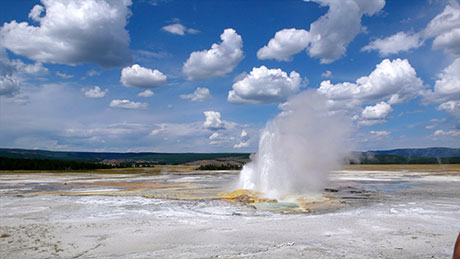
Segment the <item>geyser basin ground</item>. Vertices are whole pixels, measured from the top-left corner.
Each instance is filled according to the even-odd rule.
[[[107,257],[130,258],[174,257],[197,258],[217,256],[230,257],[284,258],[291,257],[326,258],[441,258],[450,258],[454,242],[460,229],[460,167],[428,167],[424,166],[404,169],[379,167],[377,172],[374,167],[334,172],[330,184],[324,194],[337,203],[312,208],[310,213],[281,213],[271,209],[235,201],[218,198],[220,193],[227,191],[225,187],[237,180],[238,172],[232,171],[212,172],[192,171],[152,174],[145,171],[130,174],[50,173],[27,174],[21,173],[0,173],[0,253],[3,258],[46,258]],[[289,204],[281,204],[281,211],[290,212]],[[277,205],[266,203],[268,207]]]

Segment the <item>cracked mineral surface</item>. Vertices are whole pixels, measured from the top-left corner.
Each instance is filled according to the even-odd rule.
[[[127,174],[69,173],[23,173],[5,172],[0,174],[0,253],[2,258],[198,258],[220,257],[283,258],[297,257],[310,258],[451,258],[455,240],[460,230],[460,170],[394,170],[386,168],[379,171],[362,169],[337,171],[331,174],[329,186],[321,193],[314,196],[297,197],[294,201],[276,201],[264,198],[262,194],[249,191],[232,189],[238,177],[238,171],[205,172],[201,171],[169,172],[150,174],[145,171]]]

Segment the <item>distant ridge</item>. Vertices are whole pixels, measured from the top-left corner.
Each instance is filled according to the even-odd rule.
[[[364,154],[385,155],[394,155],[414,157],[442,158],[455,157],[460,157],[460,148],[433,147],[429,148],[415,148],[401,149],[383,150],[379,150],[363,152]]]
[[[4,148],[0,148],[0,157],[12,158],[33,159],[71,160],[92,162],[96,162],[106,160],[119,160],[127,162],[134,161],[147,161],[162,164],[178,164],[202,160],[233,158],[243,159],[245,160],[249,159],[249,153],[167,153],[145,152],[128,152],[124,153],[118,152],[84,152],[62,151],[32,150],[26,149]]]
[[[195,157],[208,156],[217,157],[240,156],[248,156],[250,153],[172,153],[150,152],[86,152],[64,151],[54,151],[29,149],[9,148],[0,148],[0,156],[6,157],[17,158],[60,159],[96,160],[113,159],[156,159],[179,155]],[[427,157],[433,158],[450,157],[456,157],[460,156],[460,148],[431,147],[429,148],[410,148],[402,149],[380,150],[373,150],[357,153],[380,155],[395,155],[404,156]]]
[[[110,164],[136,163],[159,164],[179,164],[202,163],[228,163],[232,161],[240,165],[249,161],[250,153],[167,153],[145,152],[128,152],[124,153],[118,152],[83,152],[61,151],[36,150],[7,148],[0,148],[0,157],[12,159],[37,159],[60,160],[72,160],[82,162]],[[418,148],[383,150],[377,150],[362,152],[354,152],[356,158],[349,161],[351,163],[378,164],[425,164],[448,163],[460,163],[460,148],[430,147],[432,148]]]

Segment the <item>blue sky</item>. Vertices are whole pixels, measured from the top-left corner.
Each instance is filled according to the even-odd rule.
[[[259,134],[265,123],[280,113],[279,105],[303,91],[310,89],[326,96],[330,112],[342,112],[352,119],[354,127],[351,138],[358,150],[440,146],[460,147],[460,1],[407,1],[361,0],[263,1],[79,0],[6,1],[0,5],[0,147],[87,151],[227,152],[253,152],[257,150]]]

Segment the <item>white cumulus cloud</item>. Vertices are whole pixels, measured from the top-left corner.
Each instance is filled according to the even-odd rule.
[[[418,33],[410,34],[403,32],[398,32],[398,33],[388,37],[374,40],[366,46],[361,49],[365,51],[377,50],[381,56],[388,56],[392,54],[397,54],[400,52],[408,51],[412,49],[415,49],[419,47],[423,44],[423,39]]]
[[[391,105],[385,102],[381,102],[373,106],[367,106],[362,112],[362,118],[368,120],[381,120],[386,118],[392,111]]]
[[[391,61],[386,59],[376,66],[376,68],[369,75],[358,78],[355,83],[347,82],[332,84],[329,80],[321,82],[320,87],[317,91],[327,97],[330,106],[332,110],[350,110],[365,104],[375,103],[381,101],[385,101],[391,104],[398,104],[410,100],[419,94],[423,89],[423,81],[417,77],[415,70],[406,59],[395,59]]]
[[[100,72],[94,70],[91,70],[87,71],[86,75],[92,77],[93,76],[100,75]]]
[[[234,145],[233,147],[236,149],[247,147],[249,146],[249,136],[246,130],[243,129],[241,132],[240,137],[240,141],[239,143]]]
[[[159,87],[165,85],[167,80],[167,76],[162,73],[162,72],[143,67],[137,64],[135,64],[130,67],[126,67],[122,69],[120,81],[125,86],[140,88],[154,88]]]
[[[20,74],[35,75],[41,75],[46,74],[48,73],[48,69],[42,65],[42,63],[37,62],[33,64],[26,64],[21,61],[22,60],[17,59],[15,60],[11,60],[9,65],[13,66],[14,70],[16,70],[16,72]]]
[[[14,76],[9,75],[5,75],[0,77],[0,96],[4,95],[5,96],[13,96],[18,93],[20,85],[20,82],[18,78]]]
[[[331,78],[332,76],[332,72],[329,70],[327,70],[321,74],[321,77],[326,78]]]
[[[445,48],[449,52],[455,55],[460,55],[460,5],[455,3],[446,5],[446,6],[442,13],[433,18],[427,26],[424,32],[426,37],[434,37],[433,43],[432,47],[436,49],[441,48]]]
[[[184,123],[164,123],[153,125],[149,137],[161,143],[159,144],[155,144],[164,147],[162,152],[176,152],[173,150],[177,149],[178,142],[181,143],[184,152],[209,152],[209,147],[216,152],[228,152],[229,149],[233,148],[236,142],[236,136],[238,136],[243,129],[249,133],[247,134],[256,134],[258,129],[249,127],[249,125],[245,125],[234,122],[222,120],[219,113],[212,111],[206,117],[208,118],[209,124],[203,126],[203,121],[199,121]],[[246,141],[250,147],[253,142]],[[175,144],[175,148],[171,146]]]
[[[127,109],[145,109],[149,106],[148,105],[147,103],[135,102],[124,99],[125,100],[112,100],[110,104],[110,107],[116,108]]]
[[[224,129],[224,123],[221,119],[221,115],[220,112],[212,111],[205,111],[204,114],[206,118],[205,122],[203,123],[203,127],[207,129],[213,130]]]
[[[460,112],[460,58],[456,58],[454,62],[444,69],[438,76],[438,80],[436,80],[433,90],[427,90],[422,92],[423,100],[425,104],[436,103],[441,103],[438,108],[439,110],[443,110],[451,114],[459,116]]]
[[[388,116],[393,110],[390,104],[389,104],[385,102],[380,102],[373,106],[366,106],[362,112],[358,122],[359,125],[369,126],[386,122]]]
[[[387,131],[370,131],[370,133],[379,137],[380,136],[386,136],[391,134],[391,132]]]
[[[443,48],[447,52],[452,54],[456,59],[439,74],[434,86],[433,90],[427,90],[422,93],[424,104],[439,103],[438,110],[443,110],[454,116],[460,116],[460,50],[460,4],[454,1],[450,1],[446,6],[443,11],[430,21],[424,31],[425,38],[434,38],[432,46],[435,49]]]
[[[56,75],[64,79],[69,79],[74,77],[75,76],[59,72],[58,70],[56,73]]]
[[[243,129],[240,136],[242,138],[244,138],[248,136],[248,132],[247,134],[246,130]]]
[[[39,26],[30,25],[26,22],[20,22],[12,21],[3,25],[0,29],[0,45],[8,49],[17,55],[21,55],[33,60],[46,63],[55,63],[71,65],[83,63],[94,63],[104,67],[114,67],[122,65],[131,61],[131,56],[128,49],[130,40],[128,32],[125,28],[130,12],[131,0],[113,0],[109,1],[103,0],[96,1],[92,0],[42,0],[42,5],[35,5],[29,14],[30,18],[39,24]]]
[[[194,102],[200,102],[208,100],[212,97],[210,92],[208,88],[197,88],[192,94],[188,94],[180,95],[180,98],[184,99],[188,99]]]
[[[183,72],[189,80],[203,80],[215,77],[221,77],[232,71],[244,57],[242,49],[243,42],[241,36],[237,34],[234,29],[225,29],[223,33],[220,36],[222,42],[218,44],[214,43],[209,50],[207,50],[192,52],[188,60],[183,64]]]
[[[428,91],[424,92],[425,101],[430,103],[437,102],[441,102],[460,99],[460,58],[457,58],[454,62],[444,69],[438,76],[439,80],[436,80],[433,91]]]
[[[439,14],[429,22],[425,29],[420,32],[415,33],[405,32],[400,32],[388,37],[374,40],[366,46],[361,49],[364,51],[370,51],[374,50],[378,51],[381,56],[387,56],[401,52],[417,48],[423,45],[424,41],[431,38],[434,38],[432,45],[434,49],[438,49],[443,48],[448,52],[458,56],[460,53],[460,5],[455,2],[451,1],[444,9],[442,13]]]
[[[454,100],[456,101],[451,101],[445,102],[439,105],[437,109],[439,110],[443,110],[453,115],[453,116],[460,117],[460,100]]]
[[[174,23],[176,24],[165,25],[167,26],[162,27],[163,30],[173,34],[184,36],[186,33],[191,34],[195,34],[199,33],[199,31],[195,29],[191,28],[188,28],[183,25],[179,23]]]
[[[364,1],[360,0],[342,1],[318,0],[313,0],[324,6],[329,6],[329,10],[326,14],[310,25],[310,45],[308,48],[308,54],[312,57],[321,58],[321,63],[330,63],[336,60],[345,54],[347,46],[362,29],[361,21],[362,15],[372,16],[381,10],[385,4],[385,0],[368,0]]]
[[[86,97],[91,98],[104,98],[108,91],[108,89],[102,90],[99,86],[95,86],[94,88],[87,89],[83,88],[82,90],[84,93]]]
[[[328,12],[310,25],[310,30],[308,31],[301,29],[285,29],[276,33],[274,38],[269,41],[268,45],[259,50],[258,57],[262,59],[272,58],[287,61],[291,60],[293,55],[305,49],[306,49],[310,57],[320,58],[322,63],[330,63],[338,59],[345,54],[348,45],[362,29],[361,20],[363,15],[371,16],[380,11],[385,6],[385,0],[368,0],[366,1],[358,0],[336,1],[326,0],[304,0],[308,2],[316,2],[323,6],[329,6]]]
[[[26,82],[29,77],[36,75],[40,75],[48,73],[48,69],[44,67],[41,63],[27,64],[18,59],[12,60],[9,59],[8,55],[4,49],[0,48],[0,96],[6,96],[11,97],[17,94],[20,90],[20,86]]]
[[[288,74],[280,69],[268,69],[265,65],[258,68],[254,67],[251,72],[233,84],[233,90],[229,91],[228,96],[228,101],[234,103],[260,103],[281,102],[286,100],[290,96],[296,93],[300,88],[302,80],[297,72],[293,71],[288,75]]]
[[[148,89],[144,91],[139,93],[138,96],[143,97],[150,97],[154,96],[154,92]]]
[[[279,61],[291,61],[294,54],[298,53],[303,50],[308,46],[309,39],[308,38],[308,31],[301,29],[290,28],[292,29],[284,29],[280,31],[276,32],[275,37],[270,40],[267,46],[265,46],[257,51],[257,57],[260,59],[275,59]]]
[[[243,142],[243,141],[239,143],[234,145],[234,148],[237,149],[247,147],[249,146],[249,143],[247,142]]]
[[[455,99],[460,100],[460,58],[457,58],[454,62],[444,69],[440,75],[438,80],[436,80],[434,88],[434,92],[439,99],[449,100],[450,99]]]
[[[219,137],[219,133],[215,132],[211,135],[210,135],[209,139],[211,140],[216,139]]]
[[[437,130],[434,132],[434,136],[460,136],[460,130],[454,129],[447,131],[441,130]]]

